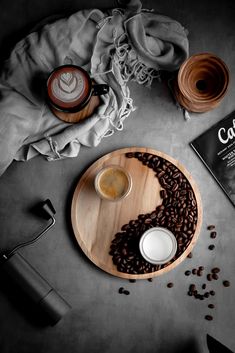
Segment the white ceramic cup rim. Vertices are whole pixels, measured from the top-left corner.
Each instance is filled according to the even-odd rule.
[[[144,232],[140,239],[139,246],[140,252],[144,259],[150,263],[155,264],[164,264],[168,262],[175,256],[177,249],[177,242],[175,237],[173,233],[166,228],[160,227],[153,227]],[[144,250],[144,242],[146,238],[151,232],[156,231],[156,230],[159,231],[163,232],[171,239],[172,245],[172,249],[170,253],[166,258],[157,260],[148,256]]]

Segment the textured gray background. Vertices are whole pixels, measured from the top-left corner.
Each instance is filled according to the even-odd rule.
[[[129,87],[137,109],[125,122],[125,130],[105,139],[94,149],[83,148],[77,158],[50,163],[39,157],[26,163],[14,162],[0,179],[0,249],[9,248],[18,242],[26,239],[42,226],[41,221],[30,213],[30,208],[36,203],[48,197],[52,200],[57,211],[57,224],[47,236],[30,248],[22,250],[23,254],[74,307],[55,327],[44,326],[31,308],[25,303],[20,306],[17,292],[5,290],[4,282],[0,281],[0,353],[90,352],[163,353],[195,352],[206,353],[206,333],[210,334],[235,351],[234,329],[235,325],[235,309],[234,302],[235,292],[234,271],[235,225],[234,208],[206,169],[188,145],[190,141],[227,114],[235,109],[235,2],[227,0],[220,1],[200,0],[193,2],[181,0],[160,0],[143,1],[143,8],[153,8],[179,21],[189,30],[190,54],[208,51],[219,55],[227,64],[230,70],[231,78],[229,90],[221,105],[213,111],[198,115],[194,114],[188,123],[184,120],[181,112],[177,110],[166,84],[154,82],[150,90],[132,83]],[[111,276],[98,269],[83,255],[74,238],[70,222],[70,208],[73,191],[83,171],[94,161],[106,153],[119,148],[133,145],[151,147],[167,153],[184,164],[194,177],[201,191],[204,213],[202,230],[191,259],[187,259],[174,270],[151,283],[145,280],[132,283]],[[5,50],[44,17],[65,11],[71,12],[83,8],[102,7],[114,7],[114,1],[75,1],[19,0],[15,1],[1,0],[0,25],[0,51],[2,59]],[[211,285],[216,292],[212,302],[216,305],[213,322],[204,321],[204,315],[208,313],[207,304],[212,300],[196,301],[186,295],[188,285],[193,281],[198,284],[204,282],[201,278],[184,277],[184,271],[203,264],[208,271],[215,265],[222,268],[220,280]],[[216,251],[210,252],[207,248],[211,241],[206,226],[215,223],[219,235],[215,241]],[[118,294],[119,286],[124,286],[131,291],[130,297]],[[231,287],[226,289],[222,285],[222,279],[230,279]],[[174,282],[174,288],[168,289],[165,285],[170,281]]]

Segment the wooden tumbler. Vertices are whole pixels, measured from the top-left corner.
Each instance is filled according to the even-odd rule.
[[[184,62],[180,68],[177,79],[174,85],[174,91],[176,99],[180,104],[182,106],[189,111],[194,112],[202,113],[213,109],[219,105],[227,90],[229,82],[229,72],[227,67],[221,59],[213,54],[209,53],[200,53],[202,54],[193,55]]]

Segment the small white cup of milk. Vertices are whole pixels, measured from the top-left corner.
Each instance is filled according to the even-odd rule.
[[[153,227],[143,233],[140,240],[139,247],[141,254],[146,261],[153,264],[160,264],[158,265],[164,264],[168,262],[175,256],[177,249],[177,242],[175,237],[172,232],[165,228],[161,227]]]

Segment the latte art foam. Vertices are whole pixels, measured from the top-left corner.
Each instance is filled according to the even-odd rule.
[[[68,102],[73,102],[80,98],[83,94],[85,89],[85,83],[82,75],[77,71],[67,71],[69,72],[64,72],[56,77],[54,79],[51,83],[51,91],[55,98],[59,100],[67,103]]]

